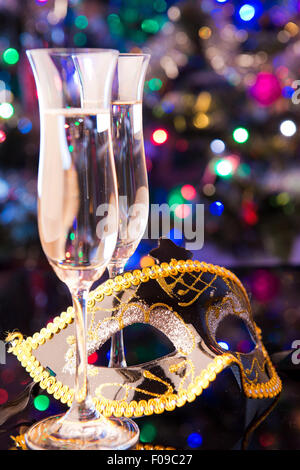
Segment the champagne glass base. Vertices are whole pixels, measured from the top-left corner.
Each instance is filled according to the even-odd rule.
[[[139,438],[139,429],[135,422],[127,418],[106,418],[102,415],[97,419],[86,421],[81,421],[73,422],[63,418],[66,415],[57,415],[45,419],[33,425],[25,434],[25,440],[28,447],[33,450],[124,450],[134,448]]]

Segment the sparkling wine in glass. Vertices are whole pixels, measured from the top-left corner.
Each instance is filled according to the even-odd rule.
[[[150,57],[146,54],[132,54],[119,54],[115,76],[112,97],[112,115],[113,123],[112,127],[113,143],[113,148],[118,185],[119,201],[119,223],[117,244],[115,250],[108,266],[109,276],[113,278],[123,272],[125,264],[135,251],[145,231],[148,219],[149,201],[147,173],[145,159],[142,120],[142,101],[145,76]],[[111,343],[109,367],[126,367],[126,361],[124,349],[123,331],[121,330],[112,336]]]
[[[99,449],[124,449],[134,446],[139,434],[136,424],[132,420],[107,419],[96,410],[90,394],[87,370],[86,329],[86,308],[88,293],[94,281],[101,277],[115,250],[118,230],[118,196],[111,135],[111,88],[118,55],[118,51],[95,49],[40,49],[27,52],[33,70],[38,92],[40,115],[40,153],[38,177],[38,225],[41,244],[49,262],[57,275],[68,287],[72,295],[76,330],[76,364],[73,403],[66,414],[48,418],[34,425],[26,434],[27,445],[32,449],[44,450]]]

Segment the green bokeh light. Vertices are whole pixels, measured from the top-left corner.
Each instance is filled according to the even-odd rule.
[[[141,428],[140,435],[140,441],[143,442],[148,443],[146,442],[151,442],[155,439],[157,432],[156,427],[152,424],[148,422],[149,423],[145,423]]]
[[[251,173],[251,168],[247,163],[243,163],[239,165],[238,170],[237,172],[238,176],[243,177],[248,177]]]
[[[119,16],[116,14],[110,14],[109,16],[108,14],[107,20],[111,33],[114,34],[119,35],[123,33],[124,29]]]
[[[185,202],[184,199],[181,194],[181,188],[175,188],[171,190],[168,197],[168,203],[170,207],[174,205],[178,205],[183,203]]]
[[[7,48],[3,53],[3,60],[6,64],[11,65],[12,65],[16,64],[19,60],[19,54],[17,50],[13,48]]]
[[[148,85],[151,91],[159,91],[162,86],[162,81],[158,78],[153,78],[149,80]]]
[[[43,411],[47,410],[50,404],[50,399],[45,395],[38,395],[34,400],[34,406],[37,410],[42,411]]]
[[[154,34],[158,32],[159,30],[159,24],[156,20],[152,19],[146,19],[142,22],[141,26],[142,30],[147,33],[151,33]]]
[[[278,205],[283,206],[289,203],[290,201],[290,197],[288,193],[286,192],[282,192],[277,195],[276,200]]]
[[[86,43],[87,39],[86,35],[82,32],[78,32],[80,33],[76,33],[73,38],[74,42],[75,45],[81,47],[79,46],[84,46]]]
[[[0,117],[4,119],[10,119],[14,114],[14,108],[12,104],[4,102],[0,104]]]
[[[156,11],[160,13],[165,12],[168,6],[165,0],[155,0],[153,6]]]
[[[249,134],[248,130],[242,127],[237,127],[233,132],[233,138],[235,142],[240,143],[244,143],[248,140],[249,136]]]
[[[76,17],[75,22],[75,26],[80,29],[85,29],[88,25],[88,20],[86,16],[82,15]]]
[[[139,16],[138,11],[138,10],[131,8],[126,8],[124,11],[123,17],[126,22],[131,23],[135,22],[137,21]]]
[[[229,177],[231,176],[233,172],[233,168],[232,164],[229,160],[225,159],[222,159],[217,161],[214,168],[217,175],[223,177]]]

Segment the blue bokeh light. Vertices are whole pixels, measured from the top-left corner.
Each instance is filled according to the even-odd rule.
[[[228,351],[229,350],[229,346],[226,342],[222,341],[219,341],[218,344],[221,348]]]
[[[19,121],[17,126],[19,130],[22,134],[26,134],[30,132],[32,128],[32,124],[30,120],[27,118],[21,118]]]
[[[214,201],[216,202],[211,203],[209,207],[209,210],[212,215],[217,216],[221,216],[224,210],[224,206],[222,202],[218,201]]]
[[[242,20],[246,22],[251,21],[254,17],[256,13],[255,7],[253,5],[249,4],[244,4],[239,10],[239,15]]]

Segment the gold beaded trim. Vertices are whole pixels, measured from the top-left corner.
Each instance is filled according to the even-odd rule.
[[[135,447],[133,450],[137,450],[139,451],[143,450],[147,451],[148,450],[162,451],[173,450],[177,450],[173,447],[169,446],[165,446],[148,444],[143,444],[139,442]],[[15,446],[10,450],[18,450],[16,449],[28,450],[25,439],[25,434],[19,434],[21,435],[13,436],[11,434],[10,438],[12,439]]]
[[[250,383],[244,371],[241,361],[230,353],[226,353],[216,357],[212,361],[187,388],[180,390],[177,394],[167,393],[158,398],[130,402],[93,398],[95,405],[99,412],[108,417],[113,415],[117,417],[140,417],[144,415],[159,414],[165,411],[171,411],[182,406],[187,402],[191,402],[216,379],[216,375],[235,362],[239,367],[241,374],[244,393],[250,398],[256,398],[273,397],[280,393],[282,388],[281,381],[276,372],[264,347],[261,346],[271,374],[271,379],[265,383]],[[66,312],[63,312],[45,327],[31,337],[24,339],[20,332],[9,333],[5,341],[10,344],[9,352],[13,353],[33,379],[43,389],[70,407],[74,396],[74,390],[56,380],[40,363],[34,356],[32,352],[61,330],[67,327],[74,319],[73,307],[69,307]],[[244,287],[238,278],[230,271],[225,268],[202,262],[189,260],[185,261],[172,260],[169,264],[164,263],[126,273],[109,280],[89,294],[88,308],[94,307],[95,303],[102,301],[104,297],[147,281],[181,273],[199,271],[208,272],[233,281],[238,285],[243,292],[246,300],[249,304],[248,297]],[[260,329],[256,327],[259,337]]]

